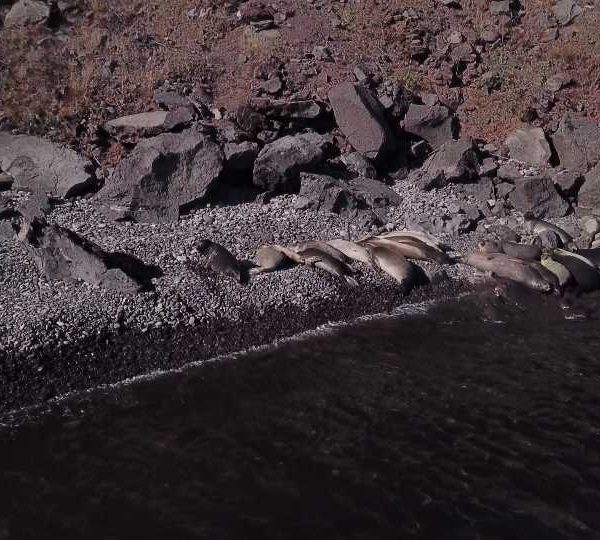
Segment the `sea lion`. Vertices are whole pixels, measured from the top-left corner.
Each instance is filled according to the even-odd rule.
[[[250,274],[256,274],[277,271],[289,263],[293,262],[289,257],[274,247],[269,245],[264,245],[258,249],[255,256],[255,260],[257,267],[250,269]]]
[[[409,261],[400,253],[391,249],[386,245],[374,245],[369,248],[377,267],[384,272],[393,278],[407,291],[414,284],[416,277],[416,270],[414,264]]]
[[[564,265],[553,259],[549,256],[545,255],[541,259],[541,265],[546,268],[556,276],[559,282],[560,289],[564,289],[572,280],[572,276],[568,269]]]
[[[552,289],[553,290],[559,293],[562,291],[562,286],[561,288],[560,282],[557,276],[547,268],[537,261],[529,261],[528,266],[534,270],[541,278],[551,285]]]
[[[353,272],[351,267],[325,252],[315,247],[310,247],[298,252],[298,255],[306,261],[314,261],[307,263],[313,266],[315,266],[322,269],[331,274],[345,280],[350,286],[358,286],[358,283],[352,275]]]
[[[313,265],[321,259],[318,257],[310,257],[308,258],[301,256],[295,248],[286,247],[278,244],[271,244],[270,247],[280,252],[294,262],[298,264],[305,265]]]
[[[588,259],[577,253],[573,253],[559,248],[552,251],[552,258],[566,267],[571,274],[579,292],[589,292],[600,288],[600,272],[596,266]]]
[[[505,254],[497,254],[472,253],[460,259],[465,263],[481,271],[489,273],[493,277],[508,279],[512,281],[520,283],[534,290],[542,292],[548,292],[552,290],[552,285],[541,276],[540,273],[523,261],[509,257]]]
[[[490,254],[491,253],[503,253],[511,257],[525,261],[539,261],[542,253],[541,247],[529,244],[522,244],[510,241],[499,242],[494,240],[485,240],[478,243],[480,253]]]
[[[485,240],[478,243],[479,252],[484,254],[499,253],[503,253],[502,243],[494,240]]]
[[[450,259],[446,253],[437,248],[432,247],[430,244],[423,242],[415,238],[405,237],[387,237],[383,238],[378,236],[373,237],[361,242],[361,245],[383,246],[387,246],[391,249],[409,259],[434,261],[442,264],[449,263]]]
[[[542,254],[542,250],[541,247],[529,244],[522,244],[514,242],[508,242],[508,241],[501,244],[503,252],[508,256],[526,261],[539,261]]]
[[[347,263],[350,262],[350,258],[345,255],[344,253],[328,242],[322,241],[308,241],[293,247],[297,252],[307,250],[305,249],[313,248],[317,249],[338,260],[343,263]]]
[[[445,246],[444,246],[440,240],[433,236],[427,233],[420,231],[410,231],[390,231],[377,234],[376,236],[384,238],[409,238],[418,240],[438,249],[443,250]]]
[[[373,258],[368,248],[357,243],[341,239],[335,239],[327,241],[329,245],[343,253],[347,258],[364,263],[370,266],[374,265]]]
[[[593,263],[596,267],[600,267],[600,248],[591,248],[587,249],[580,249],[575,252],[584,257]]]
[[[246,277],[240,266],[239,262],[234,255],[227,250],[224,246],[207,239],[202,239],[197,247],[197,251],[203,258],[206,266],[215,272],[224,273],[233,276],[241,283],[245,282]]]
[[[557,234],[564,245],[568,246],[572,244],[573,238],[565,231],[561,228],[553,224],[526,214],[525,217],[525,225],[527,229],[531,234],[538,235],[542,232],[547,231],[551,231]]]

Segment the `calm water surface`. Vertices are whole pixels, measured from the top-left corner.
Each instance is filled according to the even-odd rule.
[[[0,540],[60,538],[95,539],[237,539],[520,538],[535,539],[600,538],[600,328],[593,302],[584,321],[575,316],[586,310],[564,311],[553,301],[534,298],[503,300],[489,297],[485,300],[465,299],[418,316],[390,318],[337,328],[334,332],[139,382],[67,399],[5,420],[0,432]]]

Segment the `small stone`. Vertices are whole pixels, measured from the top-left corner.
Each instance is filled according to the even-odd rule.
[[[557,92],[566,87],[570,85],[573,81],[572,77],[565,73],[560,73],[562,74],[557,74],[549,78],[546,82],[544,86],[547,91],[551,92]]]
[[[49,4],[36,0],[20,0],[14,4],[7,14],[4,20],[4,28],[15,28],[30,25],[44,23],[49,19],[51,12]]]
[[[463,37],[462,33],[458,31],[454,31],[447,37],[447,42],[451,44],[458,44],[462,43],[464,38]]]
[[[279,77],[272,77],[266,81],[261,84],[261,89],[267,93],[273,95],[279,93],[283,88],[283,83]]]
[[[331,51],[328,47],[324,46],[315,46],[312,51],[312,54],[316,60],[323,61],[327,61],[332,60],[332,55]]]
[[[584,231],[588,236],[593,237],[599,233],[600,233],[600,219],[594,216],[583,216],[579,221],[579,225],[582,231]]]

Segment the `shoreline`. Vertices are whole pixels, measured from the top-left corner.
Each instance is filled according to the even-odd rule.
[[[20,378],[13,378],[14,384],[7,388],[7,376],[3,377],[1,393],[5,397],[0,405],[0,418],[8,419],[10,426],[16,417],[43,408],[45,404],[59,402],[89,391],[94,392],[117,385],[135,383],[148,377],[154,379],[196,367],[207,362],[225,360],[259,350],[274,348],[291,340],[312,338],[320,330],[335,332],[335,328],[351,326],[375,317],[387,318],[397,316],[410,307],[426,304],[430,307],[458,300],[461,296],[477,294],[478,289],[471,284],[454,282],[437,285],[426,285],[415,290],[405,302],[400,294],[390,298],[383,306],[388,289],[375,288],[366,290],[360,295],[349,294],[320,311],[282,306],[281,311],[274,311],[269,317],[249,315],[241,325],[230,321],[213,321],[216,328],[210,335],[208,326],[153,329],[147,332],[126,331],[104,335],[98,339],[73,344],[58,351],[44,351],[35,359],[48,362],[48,369],[43,371],[36,370],[36,364],[23,357],[8,358],[9,363],[19,367]],[[372,302],[364,302],[370,293]],[[408,317],[416,316],[411,312]]]
[[[403,304],[437,296],[448,297],[474,279],[472,270],[461,265],[441,265],[417,262],[435,284],[414,290],[405,299],[392,279],[357,262],[359,288],[354,288],[317,269],[301,267],[255,276],[248,285],[240,285],[231,278],[197,267],[192,248],[202,238],[209,238],[226,246],[242,260],[251,260],[260,244],[273,243],[289,245],[307,240],[345,237],[348,222],[338,215],[295,209],[296,195],[276,197],[267,204],[252,202],[229,206],[199,208],[175,224],[150,225],[112,222],[96,210],[91,199],[80,199],[54,207],[48,221],[72,229],[109,251],[125,252],[160,267],[163,276],[151,280],[154,290],[129,296],[78,282],[47,281],[39,276],[31,259],[17,241],[0,240],[0,396],[0,414],[63,394],[121,380],[160,369],[171,369],[188,363],[263,345],[331,322],[348,321],[364,315],[387,312]],[[433,212],[455,198],[450,188],[443,193],[423,192],[405,181],[393,186],[403,197],[403,205],[388,209],[388,223],[397,229],[406,225],[406,217],[428,208]],[[456,250],[465,251],[472,248],[485,231],[474,232],[453,239],[443,238]],[[359,228],[352,231],[356,236],[369,232]]]

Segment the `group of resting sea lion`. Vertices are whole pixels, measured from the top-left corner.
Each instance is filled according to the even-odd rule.
[[[357,286],[356,271],[351,265],[353,261],[361,262],[392,277],[406,290],[418,281],[421,275],[420,270],[410,259],[435,261],[439,263],[449,263],[453,262],[437,239],[423,232],[411,231],[393,231],[369,236],[355,242],[341,239],[323,241],[313,240],[290,246],[284,246],[277,244],[264,245],[257,250],[253,267],[246,268],[224,247],[209,240],[202,240],[197,250],[203,258],[206,266],[215,271],[233,275],[239,282],[245,282],[249,276],[284,269],[294,265],[305,265],[321,269],[343,280],[349,285]]]
[[[480,242],[479,250],[468,255],[452,257],[447,253],[447,247],[434,237],[424,232],[416,231],[392,231],[370,235],[357,241],[338,239],[323,241],[317,240],[304,242],[293,246],[284,246],[277,244],[263,245],[257,251],[253,263],[245,264],[241,262],[223,246],[210,240],[202,240],[196,248],[206,266],[214,271],[232,275],[243,284],[253,275],[281,270],[294,265],[305,265],[323,270],[341,279],[351,286],[357,286],[356,271],[351,265],[353,261],[359,261],[378,271],[386,273],[399,283],[405,292],[420,280],[423,271],[411,261],[432,261],[442,264],[451,264],[457,262],[469,265],[493,277],[517,282],[537,291],[562,293],[568,289],[585,292],[600,288],[600,249],[584,249],[572,252],[573,240],[563,229],[542,220],[526,217],[526,226],[533,236],[549,230],[557,236],[563,247],[543,248],[535,240],[531,245],[514,242],[490,240]]]

